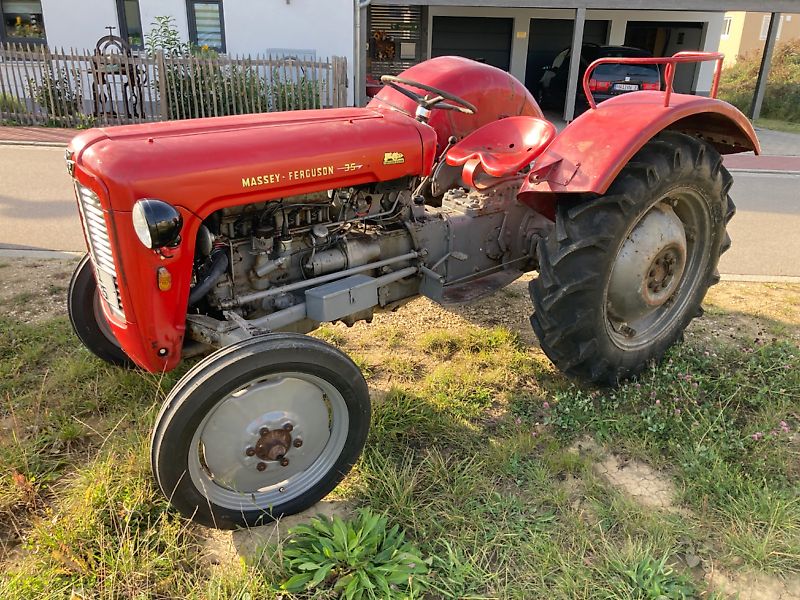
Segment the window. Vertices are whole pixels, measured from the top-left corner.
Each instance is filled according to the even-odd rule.
[[[759,39],[762,40],[766,40],[770,23],[771,18],[771,14],[765,14],[762,18],[762,22],[760,34]]]
[[[205,1],[189,0],[188,5],[188,16],[191,42],[199,46],[207,46],[221,52],[225,52],[225,43],[222,1],[218,0]]]
[[[45,31],[41,4],[41,0],[1,0],[0,5],[2,12],[3,25],[1,38],[6,41],[29,43],[45,43]]]
[[[727,39],[730,33],[732,18],[728,17],[726,17],[723,22],[722,35],[722,39]]]
[[[138,0],[117,0],[117,7],[119,23],[119,33],[122,38],[126,40],[132,49],[143,49],[143,34]]]

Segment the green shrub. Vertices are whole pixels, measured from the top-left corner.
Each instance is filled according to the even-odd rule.
[[[776,48],[772,58],[770,72],[760,117],[792,122],[800,122],[800,38],[783,43]],[[719,96],[744,112],[749,111],[752,100],[761,60],[761,51],[754,51],[739,58],[736,64],[723,71],[720,84]]]
[[[36,103],[47,112],[51,120],[56,121],[79,114],[81,110],[81,102],[78,92],[73,89],[70,77],[65,68],[56,69],[43,71],[41,81],[31,78],[28,82],[29,93]]]
[[[12,95],[3,92],[0,96],[0,112],[9,113],[19,113],[24,112],[24,107],[21,101]]]

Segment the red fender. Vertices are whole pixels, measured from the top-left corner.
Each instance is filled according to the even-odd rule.
[[[716,147],[721,154],[755,151],[760,154],[760,145],[750,121],[737,109],[724,101],[699,96],[672,94],[669,106],[664,107],[664,93],[656,91],[642,91],[621,95],[606,101],[578,117],[562,131],[536,161],[520,189],[519,200],[548,216],[553,215],[557,193],[585,193],[604,194],[618,174],[640,148],[661,130],[668,129],[683,132],[707,141]]]

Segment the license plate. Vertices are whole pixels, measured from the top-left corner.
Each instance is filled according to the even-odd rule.
[[[639,84],[629,84],[620,83],[612,85],[615,91],[635,91],[639,89]]]

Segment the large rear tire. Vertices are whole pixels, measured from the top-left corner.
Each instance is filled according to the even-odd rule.
[[[545,353],[564,373],[586,380],[613,384],[641,372],[650,361],[657,361],[679,339],[692,318],[702,315],[701,303],[709,286],[719,282],[717,267],[719,256],[731,245],[725,226],[736,210],[728,194],[732,181],[717,151],[704,141],[676,132],[663,132],[645,145],[622,170],[604,197],[558,205],[555,226],[549,237],[538,244],[539,276],[529,286],[535,312],[530,320]]]
[[[307,509],[333,490],[355,463],[365,443],[370,419],[370,404],[367,386],[358,367],[341,351],[317,339],[296,334],[280,333],[248,339],[221,349],[194,366],[173,388],[158,416],[152,438],[150,463],[162,492],[182,514],[203,525],[224,529],[258,525]]]
[[[115,337],[103,313],[93,266],[87,253],[79,263],[74,272],[69,285],[67,305],[69,316],[74,332],[86,348],[101,359],[110,364],[127,368],[135,368],[135,365],[122,349]]]

